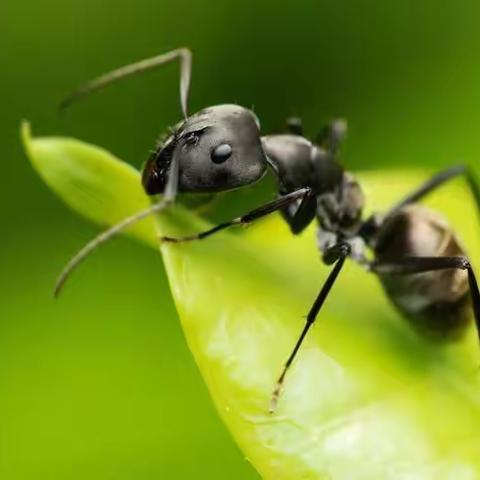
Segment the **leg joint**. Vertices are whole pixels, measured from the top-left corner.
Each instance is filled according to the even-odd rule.
[[[351,254],[351,247],[349,243],[343,242],[332,246],[324,252],[323,256],[323,260],[325,264],[330,265],[337,261],[340,258],[344,258]]]
[[[460,266],[462,269],[469,270],[471,269],[471,264],[467,257],[461,256],[463,257],[459,257]]]

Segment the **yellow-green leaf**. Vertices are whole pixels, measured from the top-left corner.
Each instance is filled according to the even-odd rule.
[[[24,147],[33,166],[47,185],[74,210],[95,223],[106,226],[113,224],[138,211],[147,208],[150,203],[141,186],[139,172],[135,169],[103,149],[72,138],[45,137],[32,139],[29,124],[23,121],[21,132]],[[138,223],[126,230],[127,234],[153,246],[158,245],[154,230],[154,221],[150,218]]]
[[[447,345],[432,343],[416,335],[388,302],[376,278],[352,264],[343,272],[287,378],[276,415],[269,415],[268,406],[274,383],[302,327],[304,317],[329,271],[318,259],[313,227],[300,237],[292,237],[279,218],[274,217],[249,228],[243,235],[220,234],[202,242],[162,246],[163,257],[186,338],[222,418],[243,451],[265,479],[392,480],[472,480],[480,477],[480,383],[478,377],[479,356],[475,329],[471,327],[463,339]],[[104,151],[69,139],[31,139],[23,132],[31,162],[52,189],[79,212],[98,223],[107,224],[146,205],[147,199],[141,191],[138,174]],[[478,224],[470,195],[460,180],[431,197],[428,203],[445,212],[464,240],[475,265],[479,254]],[[391,171],[358,175],[374,210],[382,210],[428,176],[426,172],[397,172]],[[162,233],[175,234],[197,231],[205,226],[202,220],[179,206],[158,218],[158,228]],[[151,225],[146,224],[134,234],[153,246],[155,236]],[[83,191],[95,192],[84,197]]]

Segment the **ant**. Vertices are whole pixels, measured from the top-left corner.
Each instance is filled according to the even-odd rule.
[[[180,97],[183,120],[174,127],[166,140],[159,144],[145,165],[142,174],[143,187],[148,195],[164,194],[160,201],[103,232],[75,255],[62,272],[55,287],[56,297],[74,269],[97,247],[128,226],[169,206],[180,192],[213,193],[237,189],[259,181],[269,170],[278,181],[278,198],[232,220],[219,224],[208,230],[180,238],[163,237],[161,241],[178,243],[203,239],[232,226],[245,225],[274,212],[280,212],[293,234],[299,234],[316,219],[318,224],[318,246],[324,263],[332,267],[307,316],[305,325],[275,384],[270,405],[270,413],[275,410],[286,375],[312,325],[315,321],[347,258],[351,259],[378,276],[386,294],[397,309],[421,332],[445,339],[459,334],[468,323],[470,303],[473,307],[477,331],[480,331],[480,294],[474,272],[454,232],[438,213],[417,204],[422,198],[454,177],[464,176],[477,204],[480,208],[480,188],[470,170],[462,164],[439,172],[384,213],[362,218],[364,198],[360,185],[351,174],[345,171],[337,160],[337,153],[346,133],[346,122],[337,119],[323,129],[313,143],[304,137],[301,122],[297,119],[288,120],[289,133],[261,136],[258,118],[251,110],[237,105],[227,104],[208,107],[190,116],[187,111],[191,72],[191,51],[185,47],[114,70],[96,79],[75,91],[62,102],[63,109],[85,95],[126,77],[155,68],[175,60],[180,62]]]

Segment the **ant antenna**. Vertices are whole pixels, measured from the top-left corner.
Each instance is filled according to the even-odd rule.
[[[164,192],[163,198],[157,203],[144,210],[126,218],[120,222],[101,233],[89,242],[76,254],[71,259],[64,268],[59,276],[55,285],[53,296],[57,299],[65,284],[75,270],[97,247],[106,242],[126,228],[151,215],[160,212],[168,207],[175,199],[178,189],[178,185],[179,165],[178,156],[174,153],[168,175],[168,180]]]
[[[127,227],[151,215],[164,209],[169,204],[163,199],[158,203],[153,205],[147,209],[126,218],[119,223],[106,230],[90,241],[69,261],[59,276],[55,285],[53,297],[57,298],[61,292],[65,284],[73,272],[85,259],[90,254],[100,245],[104,243]]]
[[[93,92],[103,88],[124,78],[161,66],[178,58],[180,59],[180,97],[182,112],[185,119],[187,118],[189,90],[190,90],[191,68],[192,54],[188,48],[180,48],[157,56],[145,59],[117,69],[103,75],[95,79],[80,87],[67,96],[60,104],[60,109],[64,110],[69,107],[72,103]]]

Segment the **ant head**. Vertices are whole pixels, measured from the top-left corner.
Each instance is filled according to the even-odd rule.
[[[167,140],[158,148],[145,165],[142,181],[146,192],[151,195],[164,192],[172,159],[176,157],[179,167],[178,191],[183,192],[216,192],[232,190],[252,183],[262,178],[266,170],[267,160],[261,144],[258,119],[252,111],[237,105],[220,105],[207,108],[187,118]]]

